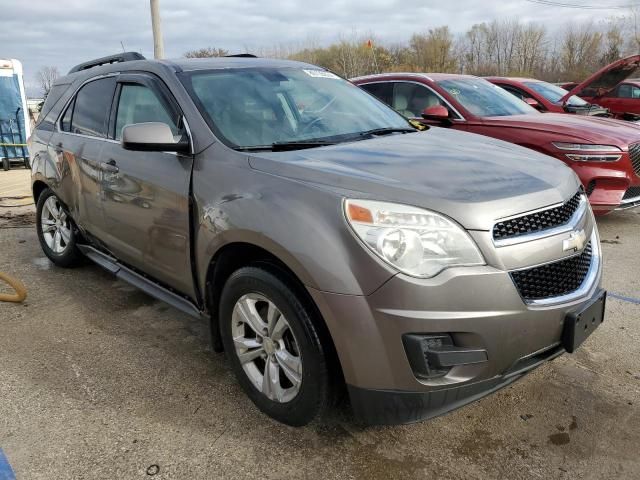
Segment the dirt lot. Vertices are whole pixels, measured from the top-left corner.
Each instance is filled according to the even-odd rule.
[[[239,389],[223,356],[210,352],[206,326],[125,284],[93,265],[67,271],[53,267],[40,251],[33,226],[19,226],[29,222],[28,214],[0,227],[0,271],[13,273],[27,284],[30,294],[24,305],[0,304],[0,446],[19,479],[73,479],[336,478],[567,479],[640,478],[640,236],[640,212],[625,212],[599,220],[605,256],[605,286],[610,292],[606,322],[575,355],[566,355],[541,368],[509,388],[441,418],[413,426],[364,428],[354,424],[345,406],[326,424],[294,429],[277,424],[259,413]]]

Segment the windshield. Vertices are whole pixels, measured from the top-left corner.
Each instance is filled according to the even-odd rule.
[[[552,103],[558,103],[568,92],[568,91],[558,86],[544,82],[524,82],[525,85],[540,94]],[[588,102],[585,101],[577,96],[573,95],[568,100],[566,104],[579,107],[588,105]]]
[[[445,90],[468,111],[474,115],[482,117],[505,116],[524,114],[533,114],[539,112],[502,88],[491,83],[483,79],[470,77],[472,78],[466,78],[443,80],[436,82]]]
[[[233,148],[251,148],[291,142],[329,142],[333,143],[361,138],[363,133],[375,130],[395,129],[406,130],[411,128],[410,124],[396,112],[354,85],[327,71],[315,69],[289,68],[250,68],[192,72],[183,77],[183,82],[213,131],[226,143]]]

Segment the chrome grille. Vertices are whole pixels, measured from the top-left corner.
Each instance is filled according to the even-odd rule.
[[[629,146],[629,154],[632,165],[636,175],[640,176],[640,143],[636,143]]]
[[[493,237],[496,241],[542,231],[566,224],[571,218],[580,204],[582,192],[578,191],[572,198],[562,205],[556,207],[496,223],[493,228]]]
[[[582,253],[569,258],[540,266],[512,272],[510,274],[522,298],[526,301],[539,300],[567,295],[579,289],[587,276],[590,268],[593,254],[591,242],[588,243]]]

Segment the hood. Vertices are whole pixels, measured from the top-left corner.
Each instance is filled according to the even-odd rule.
[[[347,196],[397,202],[426,208],[448,215],[468,229],[477,230],[489,230],[497,219],[565,201],[578,191],[579,182],[572,170],[558,160],[518,146],[488,137],[441,128],[432,128],[424,132],[394,135],[318,148],[286,152],[266,152],[249,156],[250,166],[256,170],[325,187]]]
[[[598,144],[614,145],[624,150],[629,144],[640,141],[640,126],[635,123],[602,117],[575,115],[569,115],[558,113],[545,113],[543,114],[531,114],[495,117],[487,117],[483,118],[485,126],[515,128],[540,131],[558,135],[553,140],[561,141],[565,138],[576,139],[589,143]]]
[[[608,65],[595,73],[582,82],[573,87],[560,101],[564,103],[573,95],[592,97],[600,97],[612,90],[621,82],[633,75],[640,65],[640,55],[635,55],[621,59]]]

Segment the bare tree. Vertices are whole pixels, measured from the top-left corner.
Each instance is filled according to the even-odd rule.
[[[184,55],[184,57],[189,58],[201,58],[224,57],[230,53],[226,50],[220,48],[208,47],[187,51]]]
[[[43,98],[47,97],[52,87],[56,80],[60,75],[57,67],[53,66],[44,66],[36,73],[36,77],[41,87],[43,94]]]
[[[457,70],[457,58],[454,53],[455,43],[454,37],[447,26],[443,26],[434,29],[430,29],[427,34],[414,34],[410,40],[409,47],[413,52],[416,65],[423,71],[432,72],[453,72]]]

